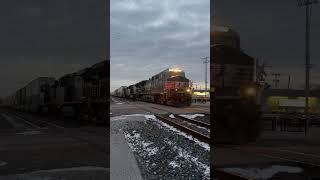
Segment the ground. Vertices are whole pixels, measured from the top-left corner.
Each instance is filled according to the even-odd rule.
[[[0,108],[0,179],[62,179],[85,179],[92,178],[105,180],[109,172],[109,145],[107,135],[108,131],[106,127],[100,127],[86,123],[81,124],[73,121],[67,118],[57,118],[37,115],[10,110],[5,108]]]
[[[210,165],[209,161],[210,153],[210,148],[208,144],[201,142],[186,134],[158,120],[153,114],[166,114],[169,112],[177,114],[184,114],[209,113],[209,109],[207,105],[204,109],[200,106],[195,107],[177,108],[142,102],[134,102],[116,98],[113,97],[111,107],[111,133],[117,134],[120,130],[124,134],[127,142],[131,150],[134,154],[141,172],[143,179],[210,179]]]

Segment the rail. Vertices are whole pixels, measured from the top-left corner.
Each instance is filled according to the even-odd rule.
[[[210,124],[196,120],[187,118],[182,116],[178,116],[178,118],[182,119],[193,124],[200,125],[198,126],[204,127],[210,129]]]
[[[158,119],[178,129],[188,134],[189,134],[198,139],[201,141],[208,143],[210,143],[210,137],[209,137],[194,130],[188,127],[182,125],[171,120],[169,120],[171,119],[162,115],[155,115]]]

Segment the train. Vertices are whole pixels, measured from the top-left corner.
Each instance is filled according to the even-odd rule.
[[[142,101],[171,106],[181,107],[182,106],[190,106],[192,100],[190,84],[190,80],[185,76],[185,72],[180,69],[176,68],[168,68],[146,80],[141,81],[135,84],[128,86],[123,86],[117,89],[112,94],[117,97],[125,98]]]
[[[215,143],[227,144],[232,143],[239,144],[253,141],[254,142],[258,136],[259,127],[259,111],[260,107],[257,103],[259,93],[259,89],[258,85],[255,81],[255,59],[244,52],[240,47],[240,38],[238,33],[227,27],[220,27],[218,28],[213,26],[213,29],[211,29],[210,40],[211,45],[210,49],[211,59],[210,67],[211,71],[210,78],[211,76],[211,93],[213,114],[215,122],[214,125],[215,130],[214,139]]]
[[[109,109],[108,107],[109,103],[109,74],[110,60],[105,60],[88,67],[73,73],[67,74],[58,79],[51,77],[39,77],[35,79],[9,96],[4,99],[3,104],[8,107],[20,111],[34,113],[41,113],[63,115],[67,114],[67,113],[78,120],[88,120],[96,122],[106,123]]]

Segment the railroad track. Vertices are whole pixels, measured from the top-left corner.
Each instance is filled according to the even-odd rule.
[[[65,127],[47,121],[38,119],[39,118],[33,118],[31,121],[30,119],[25,117],[21,114],[19,112],[15,112],[11,111],[9,114],[28,124],[35,129],[44,129],[49,128],[62,129]]]
[[[25,117],[21,114],[17,112],[11,112],[7,114],[13,117],[17,118],[27,124],[34,130],[47,130],[50,128],[56,130],[54,131],[58,130],[67,137],[70,137],[82,143],[86,143],[91,146],[98,149],[100,151],[105,153],[108,152],[107,147],[106,149],[105,144],[100,144],[92,141],[80,135],[78,134],[83,134],[96,135],[100,137],[104,135],[104,133],[88,129],[84,128],[78,128],[74,129],[74,128],[69,129],[66,127],[49,122],[45,120],[41,120],[37,118],[35,118],[31,120],[30,119]],[[107,133],[105,133],[106,140],[107,139]],[[74,132],[74,131],[78,131],[79,132]]]
[[[182,116],[178,116],[178,118],[182,119],[193,124],[195,124],[199,126],[204,127],[208,129],[210,129],[210,124],[200,121],[194,119],[190,119]]]
[[[210,142],[210,137],[193,129],[190,127],[184,125],[173,120],[171,119],[173,118],[168,117],[165,115],[155,115],[157,118],[165,123],[170,125],[180,130],[181,131],[191,135],[195,138],[199,139],[201,141],[205,142],[209,144]],[[181,117],[175,117],[178,119]],[[182,120],[184,121],[185,120],[181,118],[181,120]]]

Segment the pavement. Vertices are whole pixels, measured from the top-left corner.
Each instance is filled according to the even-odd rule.
[[[13,115],[11,111],[0,109],[0,138],[0,180],[18,180],[49,179],[53,180],[57,179],[72,180],[99,179],[103,180],[108,179],[109,175],[109,145],[106,127],[84,126],[74,126],[70,122],[68,127],[64,127],[65,121],[60,122],[59,126],[52,126],[52,120],[48,125],[44,117],[34,116],[30,114],[22,115],[20,119]],[[41,123],[37,122],[41,119]]]
[[[110,174],[111,180],[142,180],[141,172],[140,171],[136,160],[126,141],[123,133],[119,132],[116,134],[111,134],[110,139],[111,154],[110,159]]]
[[[303,143],[318,144],[320,147],[320,127],[309,127],[307,133],[303,132],[297,132],[277,131],[264,131],[260,134],[259,141],[272,141],[270,140],[279,141],[290,141]]]

